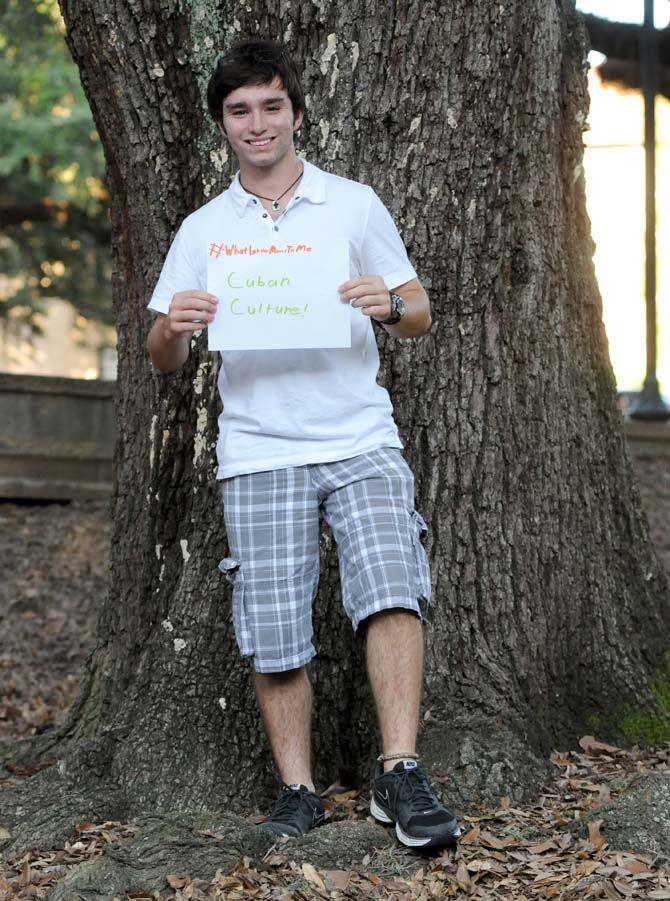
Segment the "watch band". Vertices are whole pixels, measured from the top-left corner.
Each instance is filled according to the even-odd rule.
[[[392,312],[390,316],[383,320],[378,320],[380,324],[387,325],[395,324],[401,320],[405,314],[405,305],[401,296],[393,293],[390,293],[391,308]]]

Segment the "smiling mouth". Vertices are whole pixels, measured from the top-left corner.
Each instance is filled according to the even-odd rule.
[[[248,140],[247,142],[250,146],[255,147],[261,147],[268,146],[275,138],[264,138],[266,139],[254,140]]]

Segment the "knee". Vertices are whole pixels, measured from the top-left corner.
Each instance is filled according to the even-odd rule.
[[[253,674],[253,680],[256,685],[271,686],[278,686],[308,678],[306,665],[288,669],[272,671],[261,671],[254,669]]]
[[[421,620],[420,616],[414,609],[410,609],[399,607],[378,610],[371,614],[363,620],[359,625],[365,635],[369,629],[378,630],[388,628],[393,629],[397,627],[402,628],[415,623],[420,624]]]

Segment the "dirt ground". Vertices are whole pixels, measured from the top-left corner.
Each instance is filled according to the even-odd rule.
[[[634,461],[635,474],[643,505],[649,521],[651,539],[659,556],[665,567],[666,571],[670,574],[670,456],[654,458],[642,458]]]
[[[108,586],[108,552],[111,528],[108,501],[86,501],[60,504],[32,505],[0,503],[0,633],[0,745],[16,737],[26,736],[46,729],[73,699],[77,691],[80,664],[93,646],[96,613]]]
[[[92,501],[67,504],[0,504],[0,674],[0,745],[49,728],[74,698],[77,689],[79,666],[94,644],[96,614],[108,584],[108,552],[111,528],[108,502]],[[444,857],[411,884],[399,881],[394,892],[389,883],[369,874],[351,873],[347,897],[424,898],[460,895],[462,889],[470,897],[556,898],[551,882],[583,877],[574,871],[575,848],[549,843],[530,845],[502,854],[506,847],[480,827],[513,816],[532,817],[531,812],[502,808],[466,825],[470,828],[457,853],[458,861]],[[220,884],[190,886],[190,880],[174,884],[177,898],[260,897],[337,897],[321,885],[326,877],[304,863],[301,869],[288,862],[283,870],[262,875],[243,866],[236,874],[216,874]],[[590,894],[598,885],[589,883],[589,892],[566,896],[572,898],[611,897],[670,898],[670,873],[649,867],[651,860],[609,854],[598,827],[577,853],[588,879],[607,879],[617,894]],[[594,785],[605,760],[605,782],[611,774],[611,760],[618,760],[618,769],[667,771],[670,748],[647,755],[611,750],[611,757],[582,744],[586,754],[551,755],[567,786],[565,817],[575,816],[575,790],[580,776],[585,782],[583,809],[593,806]],[[97,831],[131,830],[121,824],[83,824],[82,841],[47,856],[34,854],[10,867],[4,884],[0,867],[0,898],[45,897],[37,887],[54,881],[38,874],[51,870],[54,879],[63,854],[66,866],[73,863],[72,848],[81,845],[81,854],[96,853]],[[639,490],[648,516],[651,536],[661,560],[670,573],[670,457],[637,459],[634,463]],[[554,865],[547,869],[547,859],[541,864],[549,882],[525,894],[516,889],[510,894],[481,894],[475,883],[480,878],[494,878],[496,866],[515,857],[532,868],[532,858],[551,852]],[[337,797],[329,804],[332,819],[365,817],[368,807],[354,792]],[[563,804],[560,773],[555,794],[538,803],[538,816],[559,823],[556,805]],[[602,802],[610,795],[606,784],[600,791]],[[307,895],[296,890],[305,881]],[[564,876],[558,860],[564,855]]]

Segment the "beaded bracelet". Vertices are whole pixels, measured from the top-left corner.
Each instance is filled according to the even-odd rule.
[[[419,759],[419,755],[413,752],[402,752],[398,753],[385,755],[382,754],[378,756],[377,761],[381,762],[390,760],[397,759],[409,758],[417,760]]]

